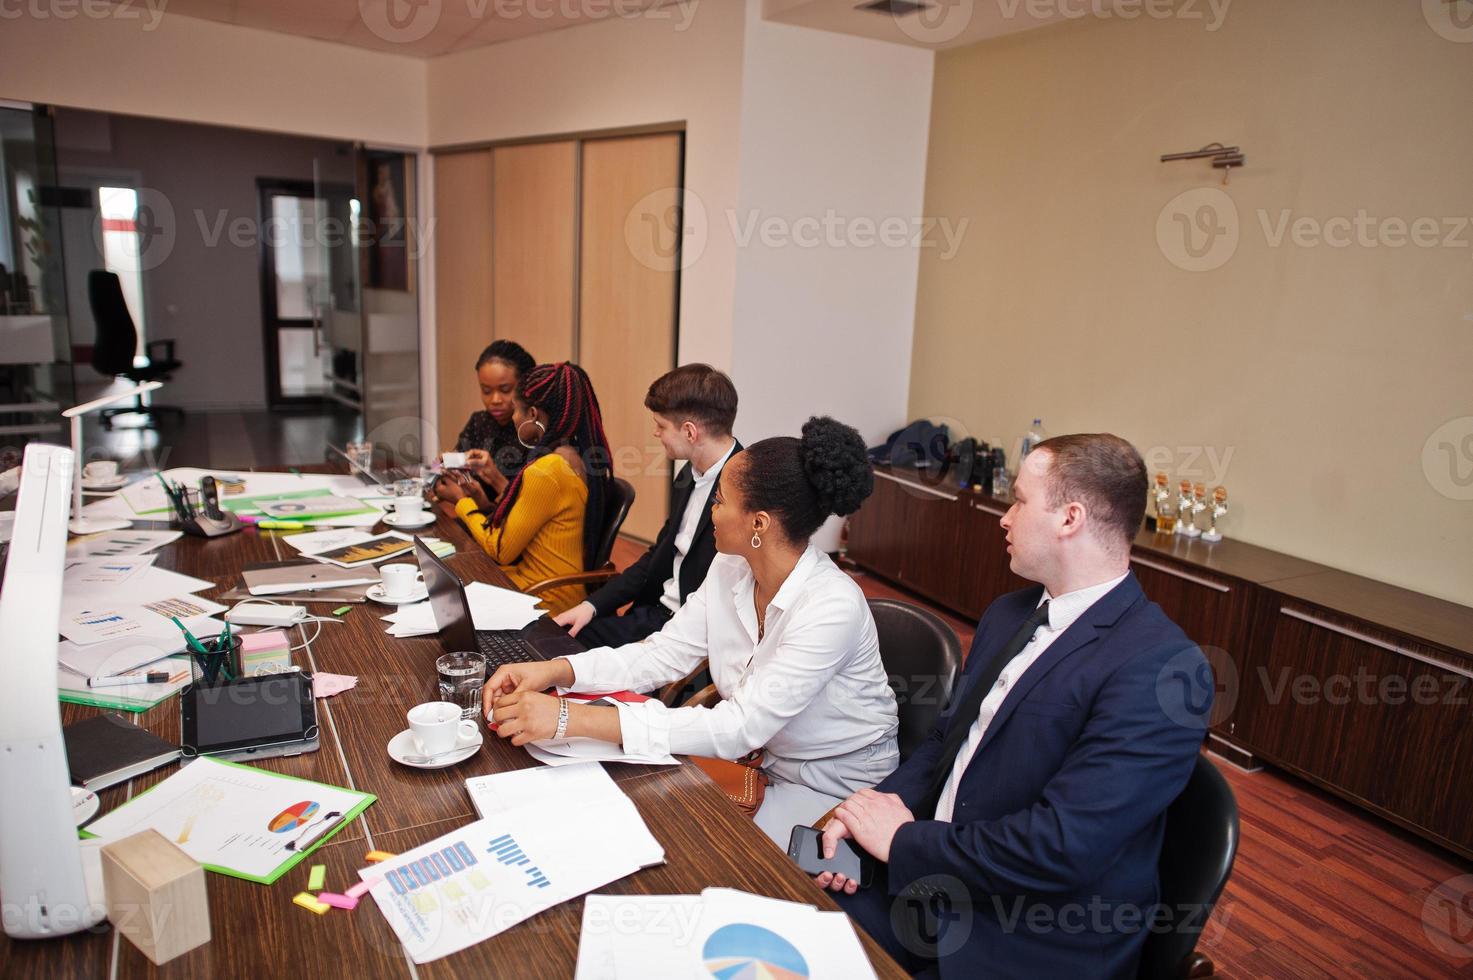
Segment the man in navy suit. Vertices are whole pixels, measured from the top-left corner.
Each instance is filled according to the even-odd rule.
[[[1002,520],[1013,572],[1042,585],[997,598],[981,619],[953,700],[925,743],[887,779],[841,803],[823,832],[825,854],[849,837],[882,864],[866,890],[841,875],[818,875],[849,914],[911,971],[946,977],[1133,977],[1158,901],[1157,869],[1167,808],[1186,785],[1204,737],[1211,703],[1210,671],[1200,650],[1144,594],[1129,569],[1130,546],[1144,516],[1147,482],[1144,463],[1129,442],[1112,435],[1067,435],[1042,442],[1021,463],[1012,506]]]

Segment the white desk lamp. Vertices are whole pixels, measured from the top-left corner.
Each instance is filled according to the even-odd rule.
[[[77,462],[74,478],[72,506],[72,518],[68,525],[69,532],[82,535],[131,527],[131,521],[125,519],[84,517],[82,511],[82,416],[98,408],[123,400],[139,396],[162,387],[162,381],[148,381],[134,388],[97,399],[63,411],[63,416],[71,420],[71,440],[74,457]]]

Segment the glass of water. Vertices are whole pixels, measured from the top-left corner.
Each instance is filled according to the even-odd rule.
[[[487,665],[485,657],[477,652],[452,652],[440,656],[436,662],[438,677],[438,691],[440,700],[453,703],[460,707],[462,718],[477,718],[481,714],[482,690],[485,682]]]
[[[345,448],[345,453],[356,466],[366,470],[372,470],[372,459],[374,446],[372,442],[348,442]]]

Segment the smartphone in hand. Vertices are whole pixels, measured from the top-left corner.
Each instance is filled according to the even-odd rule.
[[[830,859],[823,859],[821,830],[801,825],[795,825],[792,830],[788,850],[789,855],[805,873],[816,876],[826,871],[840,873],[857,882],[862,889],[872,885],[876,861],[871,855],[854,846],[853,841],[842,839],[837,841],[834,857]]]

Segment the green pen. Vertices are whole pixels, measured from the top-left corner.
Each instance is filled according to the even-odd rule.
[[[186,639],[187,644],[191,646],[197,653],[204,654],[209,653],[200,641],[188,630],[177,616],[170,617],[173,622],[180,628]]]

